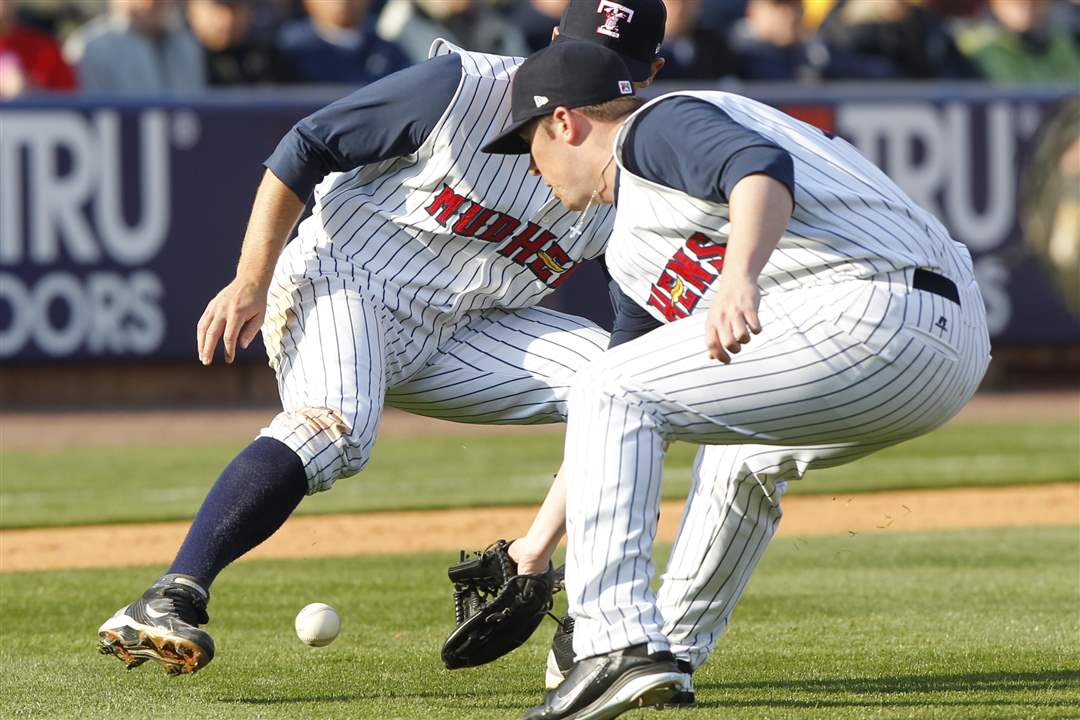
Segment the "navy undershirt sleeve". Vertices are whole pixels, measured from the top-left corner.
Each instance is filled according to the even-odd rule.
[[[716,105],[694,97],[676,96],[646,108],[631,126],[623,146],[623,164],[634,174],[656,183],[679,190],[693,197],[714,202],[727,203],[732,189],[742,178],[752,174],[765,174],[785,185],[794,197],[794,172],[792,158],[788,152],[762,135],[738,123]]]
[[[635,339],[663,325],[622,291],[615,280],[609,280],[609,292],[614,313],[614,319],[608,349]]]
[[[306,200],[314,188],[328,173],[352,170],[363,165],[409,154],[416,151],[433,131],[454,97],[461,78],[460,56],[450,53],[401,70],[362,88],[303,119],[290,130],[264,164],[270,170],[300,198]]]

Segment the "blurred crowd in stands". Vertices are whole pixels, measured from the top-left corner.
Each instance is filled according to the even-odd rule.
[[[30,92],[59,91],[136,95],[194,93],[210,87],[288,84],[365,84],[426,58],[431,41],[440,36],[468,50],[520,56],[547,45],[567,0],[0,0],[0,97],[10,98]],[[996,83],[1069,84],[1080,89],[1080,0],[666,0],[668,11],[662,80],[707,81],[729,78],[748,81],[899,80],[982,80]]]

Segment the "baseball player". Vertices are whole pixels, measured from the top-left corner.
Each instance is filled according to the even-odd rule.
[[[531,171],[527,158],[498,158],[476,152],[484,138],[506,122],[510,108],[509,87],[521,59],[467,52],[437,40],[430,60],[366,87],[300,121],[271,155],[254,203],[235,278],[209,303],[196,328],[199,358],[209,365],[220,340],[228,363],[261,329],[284,409],[228,466],[209,492],[167,574],[99,627],[100,649],[133,667],[152,659],[174,674],[196,672],[213,658],[214,642],[203,629],[210,585],[224,567],[275,533],[306,494],[329,489],[337,479],[358,473],[369,460],[384,405],[428,416],[470,423],[545,423],[565,420],[565,398],[572,376],[607,346],[607,334],[588,321],[535,306],[566,279],[579,263],[602,252],[610,227],[610,210],[572,211],[562,206]],[[662,0],[571,0],[554,35],[610,46],[634,67],[633,80],[646,85],[664,62],[657,58],[666,16]],[[288,246],[285,241],[314,189],[314,210]],[[562,508],[561,485],[555,484],[550,507]],[[531,572],[526,558],[516,557],[521,573]]]
[[[686,684],[676,660],[698,668],[714,645],[781,518],[780,500],[788,483],[814,468],[839,465],[932,430],[956,414],[976,390],[990,360],[984,307],[966,248],[850,145],[756,101],[720,91],[668,94],[627,113],[624,95],[630,75],[614,54],[594,46],[590,75],[552,72],[566,45],[550,47],[527,59],[514,79],[511,124],[483,148],[492,153],[531,153],[533,165],[568,209],[599,202],[619,208],[605,258],[630,310],[648,312],[657,328],[598,357],[572,381],[565,459],[568,549],[566,578],[576,663],[562,684],[524,718],[612,718],[631,707],[665,701]],[[652,559],[665,441],[699,442],[692,487],[659,595],[651,591]],[[542,108],[530,101],[536,95],[549,98]]]

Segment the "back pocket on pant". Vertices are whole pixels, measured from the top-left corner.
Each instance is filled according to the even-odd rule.
[[[960,361],[959,353],[945,340],[930,333],[917,326],[908,326],[901,331],[933,352],[944,357],[953,362]]]

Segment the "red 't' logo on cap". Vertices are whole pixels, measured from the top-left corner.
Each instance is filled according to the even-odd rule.
[[[624,20],[628,23],[632,22],[634,11],[627,7],[611,0],[600,0],[597,10],[598,14],[603,13],[605,17],[604,23],[596,29],[596,32],[617,39],[620,37],[619,26],[619,21]]]

